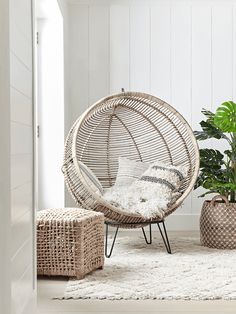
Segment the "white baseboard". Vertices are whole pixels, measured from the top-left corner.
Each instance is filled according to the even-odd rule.
[[[22,313],[23,314],[30,314],[37,313],[37,294],[36,290],[33,290],[28,300],[27,301],[27,302],[24,307],[24,309]]]
[[[199,231],[199,214],[173,214],[166,218],[165,223],[166,227],[168,231]],[[129,230],[127,229],[121,229],[120,232],[125,231],[123,232],[127,232]],[[134,231],[137,229],[130,229],[129,231]],[[155,231],[155,230],[153,227],[153,231]]]
[[[166,227],[167,227],[169,231],[199,231],[199,221],[200,217],[199,214],[173,214],[175,215],[170,215],[170,216],[166,218]]]

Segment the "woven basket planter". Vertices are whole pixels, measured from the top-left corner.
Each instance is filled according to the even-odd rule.
[[[236,249],[236,203],[230,203],[226,197],[220,195],[215,197],[210,201],[205,201],[203,205],[200,220],[200,236],[201,244],[208,247],[212,248],[225,249]],[[217,199],[221,199],[221,201],[217,201]]]

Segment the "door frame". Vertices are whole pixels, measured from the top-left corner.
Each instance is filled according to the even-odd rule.
[[[11,287],[10,260],[10,235],[11,227],[10,180],[10,101],[10,62],[9,58],[10,54],[9,40],[9,0],[2,0],[0,3],[0,19],[1,23],[0,32],[1,43],[0,78],[0,106],[1,110],[0,119],[0,138],[1,144],[4,149],[1,150],[1,155],[0,170],[1,174],[0,185],[0,249],[1,254],[0,265],[0,308],[2,313],[10,314],[11,308]]]

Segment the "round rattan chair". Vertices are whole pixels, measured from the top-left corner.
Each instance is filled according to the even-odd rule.
[[[121,156],[145,162],[163,161],[175,165],[185,165],[189,167],[188,176],[182,185],[182,195],[169,208],[166,212],[165,217],[169,215],[181,205],[193,187],[198,174],[199,166],[199,149],[191,128],[184,118],[170,105],[154,96],[137,92],[125,92],[109,96],[98,101],[84,112],[73,125],[66,140],[63,170],[67,187],[77,204],[87,209],[104,213],[108,223],[117,226],[116,235],[119,227],[141,227],[156,222],[159,228],[162,222],[166,236],[166,243],[168,248],[168,240],[163,219],[158,218],[147,220],[140,215],[127,212],[116,207],[109,203],[91,189],[83,176],[78,161],[83,161],[96,175],[104,188],[110,187],[115,183],[118,166],[118,157]],[[151,242],[151,236],[149,242],[144,232],[145,239],[147,243]]]

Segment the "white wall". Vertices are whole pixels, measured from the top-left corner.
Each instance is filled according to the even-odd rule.
[[[63,160],[64,144],[64,65],[63,18],[57,0],[46,1],[38,1],[41,8],[40,16],[37,20],[37,30],[39,33],[39,44],[37,45],[38,65],[38,103],[37,107],[38,117],[38,124],[40,128],[40,134],[37,142],[38,154],[38,208],[42,209],[54,207],[64,207],[64,178],[61,169]]]
[[[69,58],[69,53],[70,49],[69,42],[69,13],[69,7],[67,2],[63,0],[57,0],[58,3],[60,8],[63,19],[63,27],[64,55],[64,127],[65,137],[66,137],[69,130],[68,126],[69,126],[68,120],[69,100],[69,87],[70,83],[68,79],[68,72],[69,68],[68,65],[70,61]]]
[[[33,187],[33,88],[32,42],[31,0],[10,0],[10,92],[11,114],[11,253],[11,275],[12,313],[34,313],[35,310],[30,303],[34,301],[35,290],[34,281],[35,281],[34,262],[34,210]]]
[[[63,17],[64,49],[64,142],[70,129],[70,120],[71,122],[70,115],[70,88],[71,84],[69,79],[70,77],[70,49],[71,49],[70,45],[69,32],[70,32],[69,25],[69,6],[67,2],[67,1],[62,0],[58,0],[58,3]],[[65,187],[65,204],[72,204],[71,200],[71,196],[69,194],[67,189]]]
[[[1,38],[0,51],[0,140],[1,144],[0,153],[0,215],[0,250],[1,254],[0,263],[0,313],[10,314],[10,297],[11,293],[10,278],[10,270],[9,266],[10,262],[10,227],[11,223],[10,208],[10,133],[10,108],[9,65],[9,0],[0,1],[0,40]]]
[[[187,1],[175,0],[169,1],[159,0],[147,1],[117,0],[97,1],[76,1],[70,0],[69,21],[70,71],[69,75],[70,91],[69,124],[72,125],[73,121],[89,106],[99,98],[111,93],[119,92],[123,86],[127,90],[143,91],[157,96],[168,102],[183,114],[194,129],[198,128],[198,124],[202,117],[200,111],[202,107],[214,110],[223,101],[235,98],[236,92],[235,80],[236,76],[236,57],[235,53],[236,33],[236,2],[224,0],[213,1],[191,0]],[[200,191],[195,191],[185,202],[184,206],[177,211],[174,217],[168,218],[170,228],[191,229],[198,228],[198,217],[203,199],[196,198]]]

